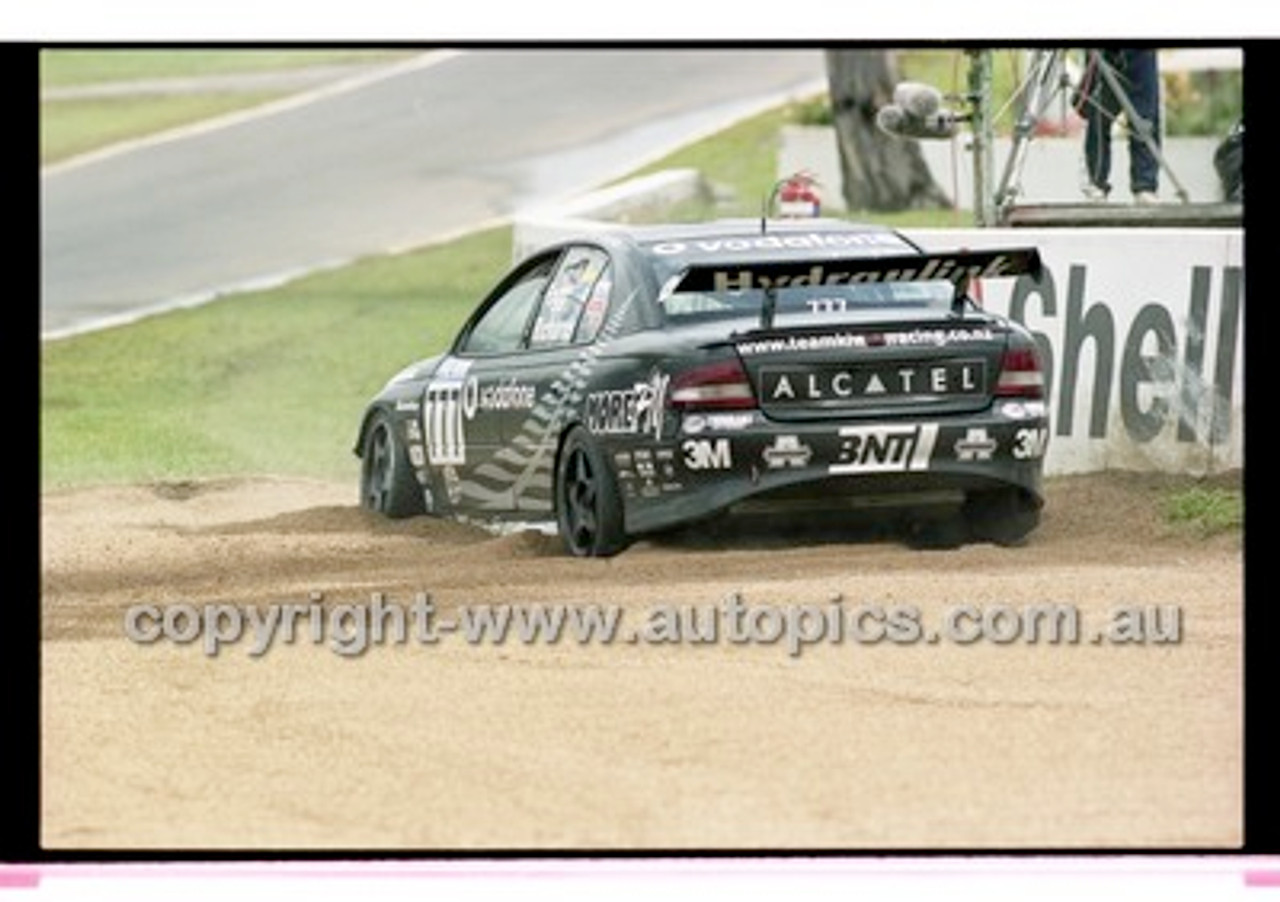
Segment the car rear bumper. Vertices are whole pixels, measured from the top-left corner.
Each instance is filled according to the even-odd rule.
[[[672,440],[648,444],[619,443],[607,445],[624,502],[627,533],[638,534],[677,526],[736,508],[821,509],[961,502],[968,494],[1005,487],[1018,488],[1033,507],[1042,504],[1043,457],[1048,447],[1049,427],[1044,402],[1000,400],[981,412],[956,417],[776,423],[755,412],[684,415]]]

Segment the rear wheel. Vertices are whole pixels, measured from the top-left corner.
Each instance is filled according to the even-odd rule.
[[[964,512],[972,539],[988,541],[1001,545],[1014,546],[1022,544],[1030,533],[1038,526],[1040,519],[1040,505],[1026,492],[1013,488],[972,493],[966,500]]]
[[[574,556],[611,556],[623,550],[627,544],[623,523],[622,503],[616,480],[603,455],[587,432],[580,427],[574,427],[565,439],[557,466],[555,488],[556,513],[559,531],[567,551]]]
[[[387,413],[377,413],[368,427],[362,449],[361,506],[391,518],[403,518],[426,512],[422,497],[405,450]]]

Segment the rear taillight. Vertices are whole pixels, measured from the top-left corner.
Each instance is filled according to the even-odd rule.
[[[1044,377],[1037,346],[1018,335],[1011,335],[1001,363],[1001,371],[995,387],[995,395],[999,397],[1015,397],[1041,399],[1044,395]]]
[[[673,377],[669,398],[670,407],[677,409],[744,409],[756,407],[756,402],[747,374],[740,361],[733,359],[698,366]]]

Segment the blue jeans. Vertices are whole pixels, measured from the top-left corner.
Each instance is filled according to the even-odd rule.
[[[1084,101],[1086,124],[1085,152],[1087,169],[1091,183],[1107,193],[1111,187],[1109,182],[1111,163],[1110,133],[1113,121],[1121,110],[1119,99],[1097,69],[1096,53],[1111,67],[1137,114],[1149,124],[1151,141],[1158,147],[1160,143],[1160,89],[1157,55],[1154,49],[1126,49],[1120,50],[1091,51],[1087,71],[1087,96]],[[1130,123],[1129,151],[1130,155],[1130,185],[1132,192],[1155,192],[1158,186],[1159,162],[1149,146],[1139,137],[1137,129]]]

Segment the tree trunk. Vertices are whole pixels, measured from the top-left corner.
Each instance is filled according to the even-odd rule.
[[[844,197],[849,210],[893,211],[917,208],[950,207],[951,201],[933,179],[916,141],[888,135],[876,126],[876,114],[881,107],[890,103],[898,77],[893,52],[885,50],[833,50],[826,53],[828,80],[841,163]]]

